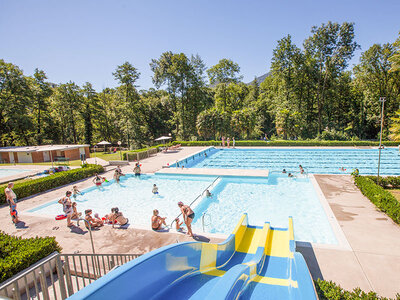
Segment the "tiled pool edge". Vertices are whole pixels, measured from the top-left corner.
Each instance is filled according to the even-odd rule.
[[[318,248],[330,249],[341,250],[348,250],[353,251],[349,243],[332,210],[329,204],[318,183],[313,174],[309,174],[309,178],[311,183],[312,184],[317,195],[321,205],[327,217],[328,221],[335,236],[338,242],[338,245],[328,244],[324,244],[301,242],[296,242],[297,245],[304,247],[309,247],[310,244]]]

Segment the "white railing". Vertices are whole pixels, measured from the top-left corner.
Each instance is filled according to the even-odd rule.
[[[18,300],[23,299],[65,299],[99,278],[103,276],[113,269],[140,256],[139,254],[62,254],[55,252],[45,258],[0,284],[0,298],[5,297]]]

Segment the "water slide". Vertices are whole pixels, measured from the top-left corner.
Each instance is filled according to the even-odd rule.
[[[295,252],[295,246],[292,217],[287,228],[272,228],[268,222],[262,227],[248,225],[247,214],[244,214],[233,232],[223,243],[217,244],[198,242],[185,242],[166,246],[148,253],[115,269],[69,298],[72,299],[214,299],[317,299],[314,286],[304,259],[300,253]]]

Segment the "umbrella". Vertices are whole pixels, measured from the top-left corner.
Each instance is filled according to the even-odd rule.
[[[164,145],[165,145],[165,141],[173,138],[169,136],[162,136],[154,140],[157,141],[164,141]]]
[[[102,141],[96,144],[99,145],[104,145],[104,153],[105,151],[106,145],[111,145],[111,143],[103,140],[104,141]]]

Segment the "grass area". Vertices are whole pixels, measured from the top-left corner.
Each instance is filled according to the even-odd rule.
[[[387,189],[396,199],[400,202],[400,189]]]
[[[117,153],[105,153],[103,152],[91,153],[91,157],[93,158],[95,157],[100,158],[107,161],[114,160],[122,160],[123,154],[128,152],[130,151],[121,151],[121,155],[119,151],[115,152]]]

